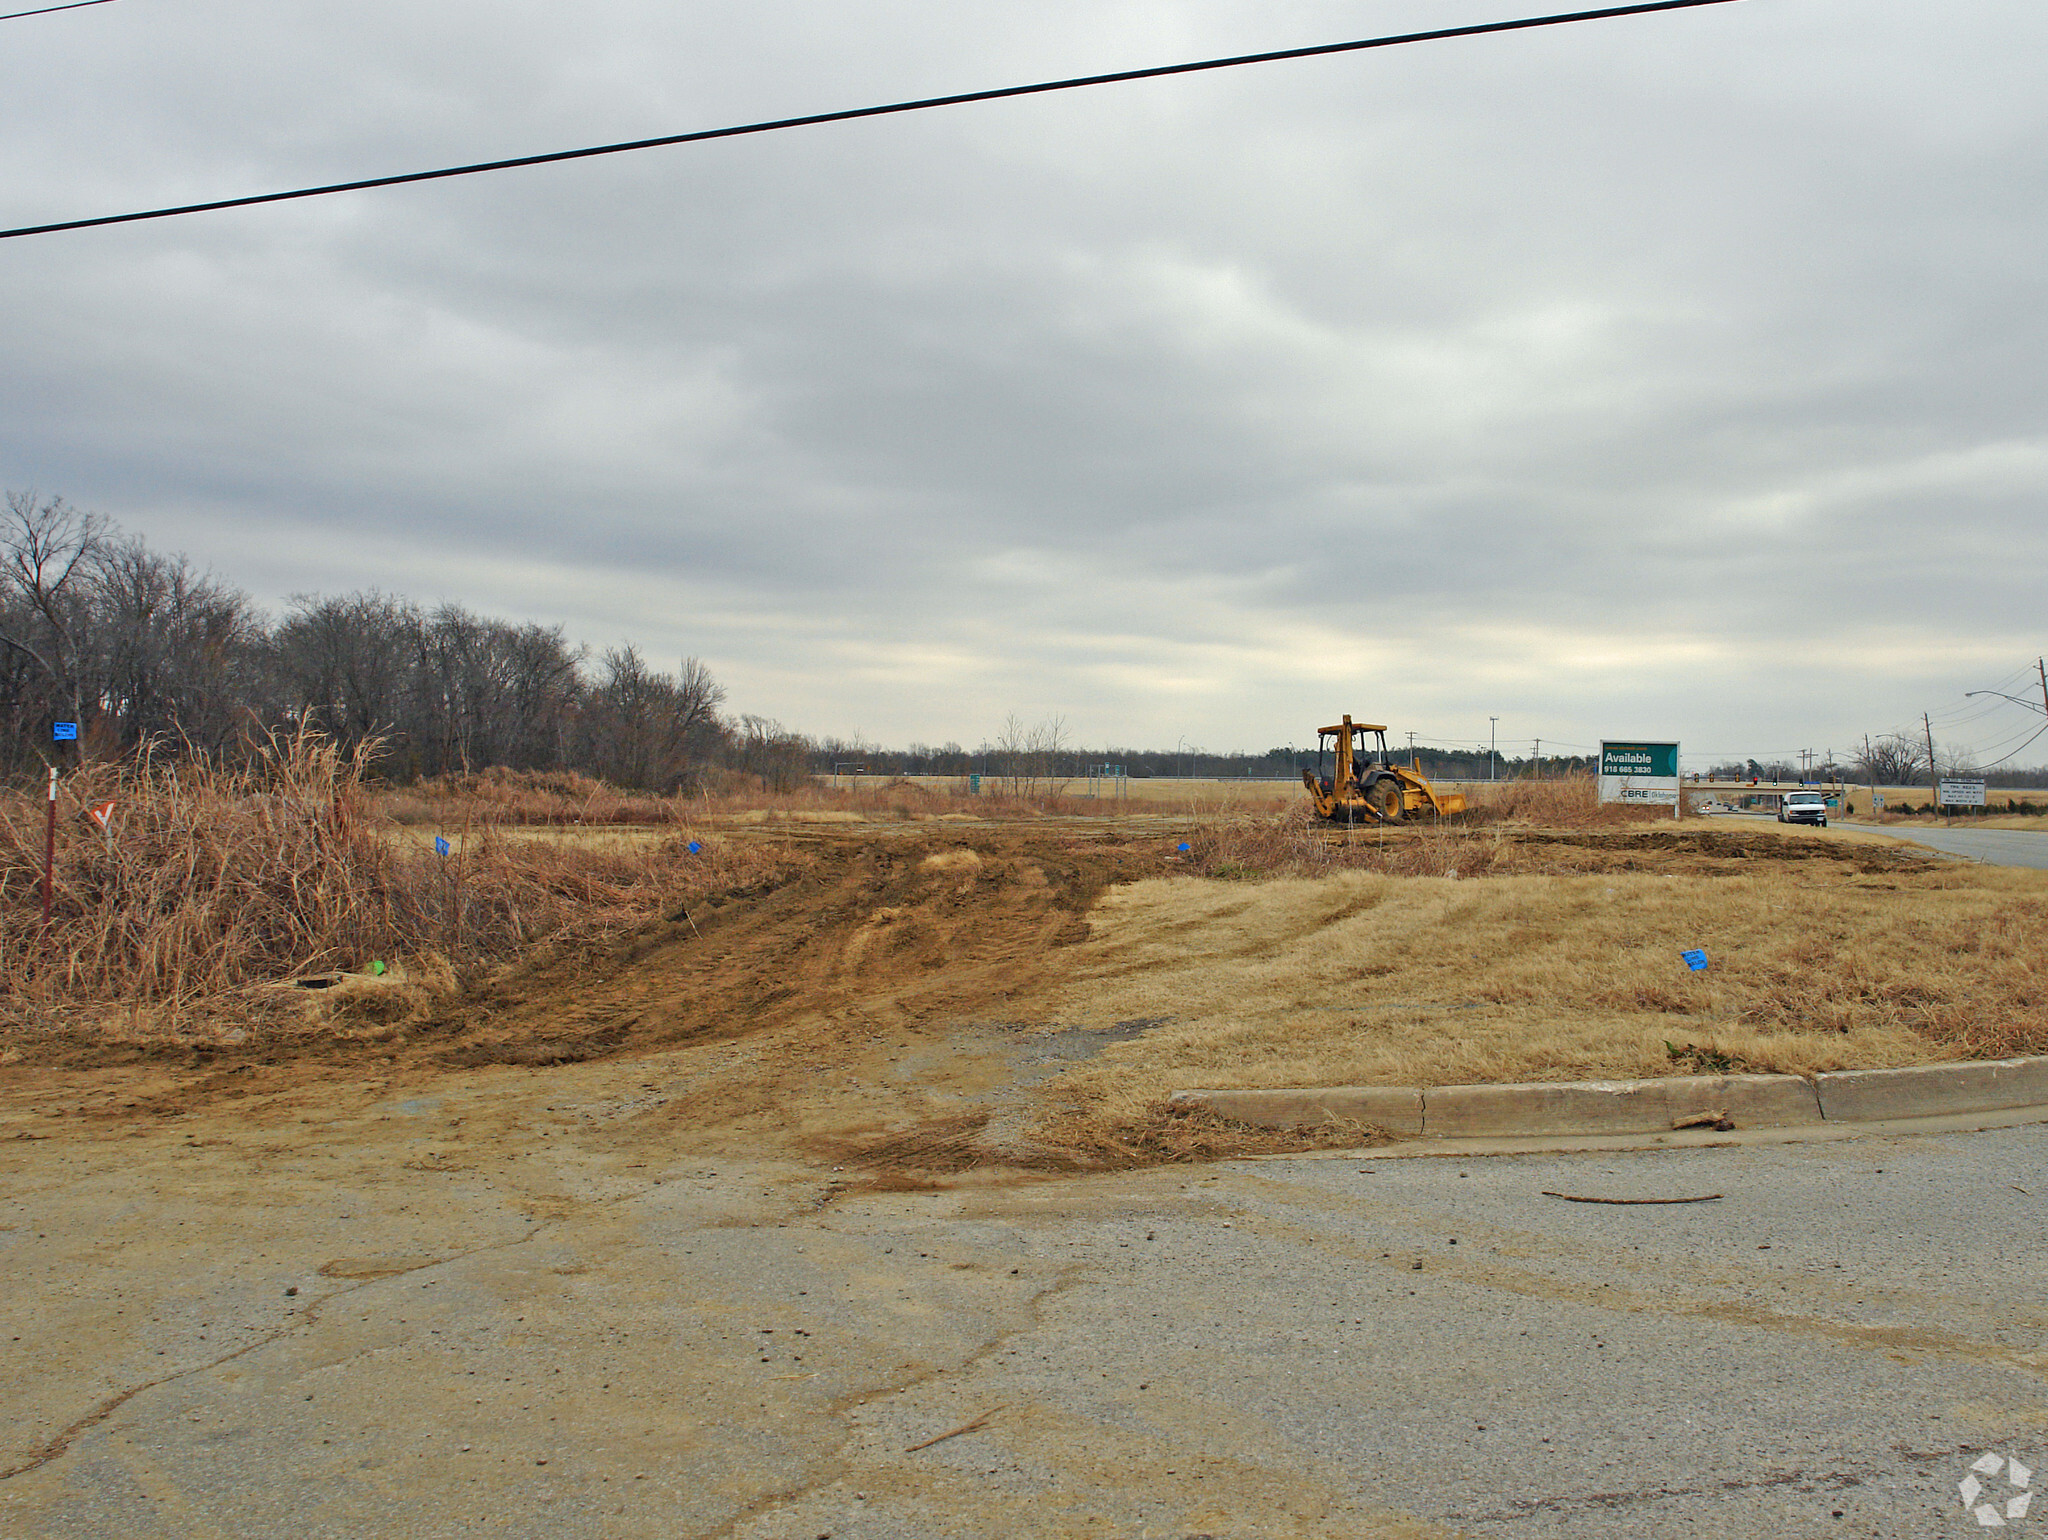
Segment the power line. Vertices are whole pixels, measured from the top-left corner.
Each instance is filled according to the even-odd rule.
[[[2048,723],[2035,732],[2017,747],[1997,760],[1994,760],[1978,768],[1985,769],[1993,768],[2013,758],[2045,733],[2048,733]]]
[[[0,230],[0,239],[40,235],[471,175],[642,150],[1103,85],[1397,46],[1732,3],[1737,0],[1647,0],[1641,3],[1174,64],[891,103],[601,145],[121,214]]]
[[[36,9],[0,14],[0,21],[30,17],[102,4],[111,3],[111,0],[69,0],[69,3],[47,6]]]

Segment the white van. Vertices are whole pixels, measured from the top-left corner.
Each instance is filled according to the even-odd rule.
[[[1800,791],[1786,793],[1780,800],[1777,820],[1781,823],[1812,823],[1826,828],[1828,822],[1828,810],[1825,796],[1821,792]]]

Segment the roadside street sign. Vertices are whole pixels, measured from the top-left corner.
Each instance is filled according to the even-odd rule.
[[[1938,800],[1942,806],[1972,806],[1981,807],[1986,805],[1986,782],[1980,779],[1974,780],[1943,780],[1938,783]]]

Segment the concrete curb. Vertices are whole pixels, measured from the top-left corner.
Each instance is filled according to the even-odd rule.
[[[1665,1133],[1714,1112],[1733,1128],[1776,1128],[1936,1117],[2048,1106],[2048,1056],[1819,1074],[1811,1078],[1786,1075],[1677,1076],[1643,1080],[1455,1086],[1428,1088],[1382,1086],[1178,1091],[1170,1098],[1175,1105],[1199,1107],[1235,1121],[1273,1128],[1309,1128],[1334,1122],[1375,1125],[1401,1138],[1600,1136]]]
[[[1941,1064],[1878,1070],[1826,1073],[1814,1077],[1824,1117],[1832,1120],[1861,1121],[2004,1110],[2048,1104],[2048,1056],[2016,1059]]]

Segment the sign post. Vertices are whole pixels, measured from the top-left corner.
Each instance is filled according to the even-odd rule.
[[[48,766],[48,790],[45,838],[45,859],[41,897],[41,918],[43,931],[47,935],[52,921],[58,769],[54,762]],[[53,721],[52,726],[52,743],[77,743],[79,739],[79,725],[73,721]]]
[[[41,899],[41,917],[43,931],[47,934],[51,924],[52,910],[58,771],[54,764],[48,767],[48,794],[46,820],[45,859]]]
[[[1682,794],[1679,770],[1679,744],[1675,742],[1601,741],[1598,800],[1639,805],[1671,805],[1674,818],[1682,816]]]

